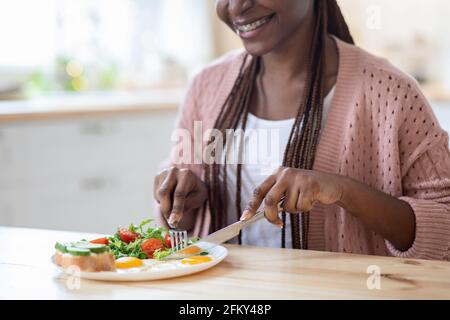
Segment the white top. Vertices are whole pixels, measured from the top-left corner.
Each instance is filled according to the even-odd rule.
[[[253,193],[253,190],[260,184],[277,168],[282,164],[283,156],[295,118],[276,121],[267,120],[259,118],[249,113],[244,137],[242,169],[241,174],[242,187],[241,192],[241,208],[244,210]],[[264,219],[263,219],[244,229],[242,233],[242,244],[249,245],[271,247],[281,247],[281,230]],[[227,165],[228,213],[228,223],[230,224],[237,221],[237,217],[235,205],[236,197],[236,163]],[[334,86],[324,99],[323,114],[321,127],[323,127],[328,114],[335,88]],[[286,248],[292,247],[292,243],[289,217],[286,221]],[[232,162],[227,160],[227,164]]]

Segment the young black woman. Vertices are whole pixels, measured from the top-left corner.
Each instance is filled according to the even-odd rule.
[[[272,174],[261,174],[261,166],[245,163],[197,163],[191,158],[189,163],[175,164],[155,177],[155,197],[159,205],[162,223],[186,229],[196,235],[204,235],[239,219],[248,219],[260,208],[264,209],[266,219],[244,230],[239,240],[242,244],[274,246],[383,255],[448,260],[450,240],[450,157],[447,133],[441,129],[429,105],[414,80],[383,59],[374,56],[355,46],[344,19],[335,0],[216,0],[218,17],[241,37],[245,50],[231,53],[210,65],[193,80],[181,111],[178,129],[185,129],[194,135],[194,121],[201,121],[203,131],[214,128],[222,132],[227,129],[279,129],[280,160]],[[211,145],[214,141],[211,137],[203,146]],[[284,212],[278,213],[278,204],[282,205]]]

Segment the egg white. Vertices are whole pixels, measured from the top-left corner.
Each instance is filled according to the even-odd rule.
[[[167,260],[163,261],[154,259],[143,259],[142,261],[144,265],[139,267],[125,268],[116,268],[116,272],[123,274],[124,273],[131,273],[144,272],[164,270],[173,270],[179,268],[187,268],[192,267],[192,265],[186,264],[182,264],[180,260]],[[214,259],[214,257],[208,256],[212,258],[212,261],[204,263],[211,263]]]

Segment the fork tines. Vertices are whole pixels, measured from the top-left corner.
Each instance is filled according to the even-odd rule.
[[[170,235],[171,246],[174,251],[178,251],[183,249],[187,247],[188,241],[187,231],[185,230],[178,230],[172,229],[169,231]]]

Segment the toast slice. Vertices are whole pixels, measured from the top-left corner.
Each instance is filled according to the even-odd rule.
[[[66,253],[65,254],[58,251],[56,251],[55,256],[55,263],[59,266],[63,268],[67,268],[75,266],[79,268],[83,272],[116,271],[115,265],[114,255],[110,252],[87,256],[74,256],[70,254]]]
[[[78,267],[83,272],[116,271],[114,255],[111,252],[108,247],[104,245],[92,244],[85,242],[78,242],[63,245],[58,243],[55,246],[56,251],[54,257],[57,265],[65,269],[72,267]]]

